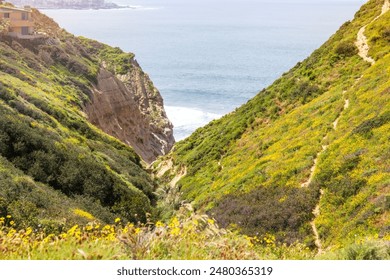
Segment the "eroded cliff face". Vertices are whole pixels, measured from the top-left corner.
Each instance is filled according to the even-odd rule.
[[[170,151],[174,143],[173,130],[173,126],[167,117],[164,109],[162,97],[149,78],[141,69],[136,61],[132,60],[130,69],[127,74],[121,75],[115,75],[107,69],[105,63],[101,67],[97,76],[97,84],[93,89],[90,97],[90,101],[86,103],[85,110],[91,123],[92,123],[107,133],[119,139],[134,148],[138,155],[142,157],[145,162],[150,163],[154,161],[158,156],[163,155]]]
[[[118,48],[114,48],[96,41],[73,35],[60,28],[56,22],[34,9],[33,16],[35,23],[35,29],[45,36],[29,40],[24,40],[3,36],[0,41],[10,46],[21,54],[29,68],[33,68],[33,72],[43,73],[50,68],[54,73],[47,74],[44,78],[51,83],[58,83],[73,90],[73,95],[61,96],[70,102],[69,106],[85,112],[79,115],[86,115],[89,121],[105,132],[117,138],[133,148],[138,155],[147,163],[154,161],[158,156],[163,155],[170,151],[175,141],[173,135],[173,127],[165,112],[162,98],[159,92],[154,86],[148,75],[144,73],[134,58],[134,54],[124,52]],[[26,69],[22,72],[10,65],[6,67],[0,64],[0,69],[12,73],[16,73],[24,79],[30,79],[24,73],[29,73],[30,69]]]
[[[37,29],[42,35],[28,38],[17,38],[0,33],[0,216],[12,215],[18,225],[35,227],[49,225],[51,229],[63,229],[77,224],[81,225],[93,220],[106,224],[118,218],[124,223],[146,223],[148,214],[152,213],[157,199],[155,192],[158,184],[145,169],[140,156],[150,163],[157,155],[167,152],[173,143],[172,126],[166,117],[161,96],[134,60],[134,55],[87,38],[77,37],[60,28],[53,20],[34,10],[33,15]],[[94,126],[90,119],[99,127],[127,143],[123,143]]]

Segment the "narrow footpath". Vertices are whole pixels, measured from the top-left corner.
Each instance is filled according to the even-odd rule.
[[[368,41],[367,38],[364,33],[368,24],[367,24],[360,29],[357,35],[357,39],[355,43],[359,51],[358,54],[363,60],[368,62],[372,65],[375,64],[375,60],[371,57],[368,55],[369,49]],[[389,0],[385,0],[384,4],[382,7],[382,11],[380,15],[373,19],[370,23],[374,22],[384,14],[390,10],[390,2]]]
[[[361,28],[358,32],[357,37],[355,44],[358,48],[359,52],[358,54],[363,60],[368,62],[372,65],[375,65],[375,60],[368,55],[369,47],[367,38],[364,33],[366,28],[368,24]],[[312,213],[314,214],[314,219],[310,222],[313,232],[315,240],[315,244],[318,249],[318,254],[321,254],[323,251],[322,243],[315,223],[315,219],[320,215],[320,202],[322,197],[324,193],[324,189],[320,189],[320,196],[318,204],[315,207]],[[325,150],[326,152],[328,145],[322,145],[322,150],[319,152],[317,154],[312,167],[310,175],[307,181],[302,184],[301,187],[308,187],[312,181],[314,176],[317,165],[318,159]],[[344,98],[345,102],[343,110],[341,111],[339,115],[333,123],[333,130],[337,130],[338,123],[341,116],[344,111],[349,108],[349,100]],[[390,0],[385,0],[382,9],[381,14],[372,20],[370,23],[374,22],[384,14],[390,10]],[[328,138],[328,134],[323,138],[323,142]],[[356,84],[360,79],[360,78],[356,80]],[[347,92],[343,91],[343,96]]]
[[[318,249],[318,254],[321,254],[323,250],[320,237],[315,223],[315,219],[320,215],[320,202],[322,197],[324,193],[324,189],[320,189],[320,196],[318,204],[317,204],[312,213],[314,214],[314,218],[310,223],[310,224],[312,228],[315,240],[315,244]],[[327,150],[328,146],[326,145],[322,145],[322,147],[321,151],[317,153],[315,160],[314,158],[314,163],[311,169],[310,175],[307,181],[302,184],[301,187],[308,187],[312,181],[314,177],[315,171],[317,167],[318,159],[321,155],[321,154]],[[345,110],[349,108],[349,100],[344,98],[345,103],[343,109],[339,114],[333,123],[333,130],[336,130],[339,120],[340,119],[342,114]],[[327,136],[326,134],[322,140],[323,143],[328,137],[328,133]],[[343,91],[343,98],[346,92],[347,91]]]

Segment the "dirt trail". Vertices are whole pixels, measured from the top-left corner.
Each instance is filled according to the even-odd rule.
[[[314,176],[318,161],[318,159],[323,152],[327,150],[328,146],[329,145],[322,145],[322,150],[317,153],[313,163],[313,165],[310,170],[310,175],[308,179],[308,180],[301,184],[301,187],[307,187],[311,183]],[[339,120],[343,111],[342,111],[333,123],[333,129],[336,130]],[[345,102],[343,110],[347,109],[349,106],[349,100],[345,98]],[[328,135],[325,135],[322,140],[322,142],[326,142],[325,141],[328,137]],[[344,95],[346,91],[343,91],[343,97]]]
[[[341,113],[338,118],[333,122],[333,129],[336,130],[339,120],[341,116]],[[347,99],[345,99],[345,102],[343,110],[347,109],[349,106],[349,100]],[[343,95],[345,92],[344,90]]]
[[[156,175],[158,179],[159,178],[162,177],[167,171],[171,170],[173,166],[173,162],[172,159],[168,159],[168,160],[161,162],[158,167],[158,171]]]
[[[355,43],[358,48],[359,52],[359,56],[364,60],[368,62],[372,65],[375,64],[375,60],[368,56],[369,49],[368,42],[367,38],[364,33],[367,26],[368,25],[364,25],[358,32],[357,36],[357,40]],[[319,234],[315,223],[315,219],[320,215],[320,204],[321,198],[324,192],[321,188],[320,190],[320,198],[318,203],[313,211],[314,217],[313,221],[310,222],[313,232],[315,239],[315,244],[318,249],[318,254],[322,254],[322,246]],[[328,145],[322,145],[322,150],[318,152],[314,160],[313,165],[310,170],[310,175],[307,181],[301,184],[301,187],[308,187],[312,181],[317,167],[318,159],[325,150],[326,152]],[[344,107],[336,119],[333,123],[333,129],[336,130],[342,113],[349,107],[349,100],[345,99]],[[375,18],[369,23],[371,23],[379,18],[384,14],[390,10],[390,0],[385,0],[382,9],[381,14]],[[325,135],[322,141],[323,143],[327,139],[328,135]],[[343,97],[346,92],[347,91],[343,91]],[[356,84],[361,78],[356,80]]]
[[[366,27],[367,26],[363,26],[359,31],[357,35],[357,37],[356,46],[357,46],[359,51],[358,54],[364,61],[368,62],[372,65],[375,64],[375,60],[372,58],[368,56],[369,48],[367,40],[367,38],[364,34]]]
[[[318,249],[318,254],[321,254],[323,250],[321,240],[315,223],[315,219],[320,215],[320,202],[322,197],[324,193],[324,190],[320,189],[320,196],[318,204],[316,206],[313,211],[314,217],[314,218],[310,223],[310,224],[312,228],[315,240],[315,244]],[[321,155],[321,154],[327,150],[328,146],[329,145],[322,145],[322,149],[318,152],[314,161],[313,165],[310,170],[310,175],[307,181],[302,184],[301,187],[308,187],[312,181],[314,177],[315,171],[317,167],[318,159]],[[337,130],[338,123],[344,110],[348,109],[349,107],[349,100],[344,98],[345,104],[344,102],[343,110],[339,113],[339,114],[333,123],[333,130]],[[328,136],[329,135],[325,135],[322,140],[324,143]],[[343,91],[342,95],[344,96],[346,92],[347,91]]]
[[[171,188],[174,188],[179,180],[185,176],[186,176],[187,172],[187,168],[185,166],[183,167],[179,170],[177,171],[175,176],[174,177],[170,182],[169,184]]]
[[[368,42],[367,38],[364,33],[367,26],[368,25],[365,25],[359,30],[357,35],[357,39],[355,43],[359,51],[358,54],[363,60],[368,62],[372,65],[375,64],[375,60],[371,57],[368,55],[369,49]],[[373,19],[370,23],[371,23],[376,20],[384,14],[390,10],[390,2],[389,0],[385,0],[384,4],[382,7],[382,11],[380,15]]]
[[[389,0],[385,0],[385,2],[382,7],[382,13],[374,19],[376,20],[385,13],[389,11],[390,11],[390,2]]]
[[[185,176],[186,176],[187,172],[187,168],[184,166],[174,166],[173,160],[170,158],[166,159],[166,160],[161,162],[156,169],[159,171],[154,175],[158,178],[159,178],[163,177],[168,171],[170,176],[174,175],[174,177],[169,181],[168,185],[172,188],[174,188],[179,180]]]
[[[315,159],[314,160],[313,165],[310,170],[310,175],[308,179],[308,180],[301,184],[301,187],[307,187],[312,181],[316,169],[319,156],[325,151],[327,150],[328,146],[326,145],[322,145],[322,150],[318,152]],[[349,100],[344,98],[345,102],[343,109],[333,123],[333,129],[336,130],[339,120],[343,111],[349,107]],[[322,142],[326,142],[325,141],[328,137],[328,135],[325,135],[322,140]],[[346,92],[347,91],[343,91],[343,97]]]
[[[314,234],[315,240],[315,244],[318,249],[318,254],[320,254],[323,252],[321,240],[315,223],[315,219],[320,215],[320,204],[318,203],[312,213],[313,213],[315,217],[310,223],[311,226]],[[319,201],[321,201],[321,199],[324,193],[324,192],[321,188],[320,192],[320,196]]]

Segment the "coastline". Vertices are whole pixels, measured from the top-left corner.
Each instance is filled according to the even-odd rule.
[[[33,7],[40,10],[107,10],[126,9],[137,9],[137,7],[131,6],[125,6],[99,7],[84,7],[72,6],[68,7],[52,6],[48,7],[42,6],[36,6],[38,7]]]

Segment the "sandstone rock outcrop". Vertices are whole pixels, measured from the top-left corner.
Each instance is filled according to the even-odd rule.
[[[85,111],[91,123],[92,123],[107,133],[119,139],[132,147],[142,157],[145,162],[150,163],[154,161],[158,156],[166,154],[172,147],[174,143],[173,131],[173,127],[166,115],[163,105],[163,100],[159,92],[155,87],[147,75],[142,71],[137,62],[133,59],[131,68],[126,75],[115,75],[105,67],[104,62],[100,69],[97,78],[97,84],[92,91],[92,95],[89,102],[85,105]]]
[[[132,147],[145,162],[150,163],[155,160],[158,156],[166,154],[172,147],[175,141],[173,135],[173,127],[166,115],[163,104],[163,100],[158,90],[154,86],[148,75],[144,73],[131,53],[125,53],[117,48],[110,48],[99,42],[75,37],[59,27],[57,23],[34,9],[33,14],[37,30],[48,36],[42,42],[34,43],[30,47],[33,52],[38,53],[42,62],[48,65],[60,64],[73,73],[89,78],[89,83],[80,86],[79,82],[75,84],[88,98],[83,98],[84,103],[82,108],[88,117],[89,121],[104,131]],[[86,61],[92,62],[92,68],[98,66],[97,71],[91,69],[91,64],[87,65]],[[31,45],[28,41],[22,44]],[[69,83],[74,84],[74,79]]]

